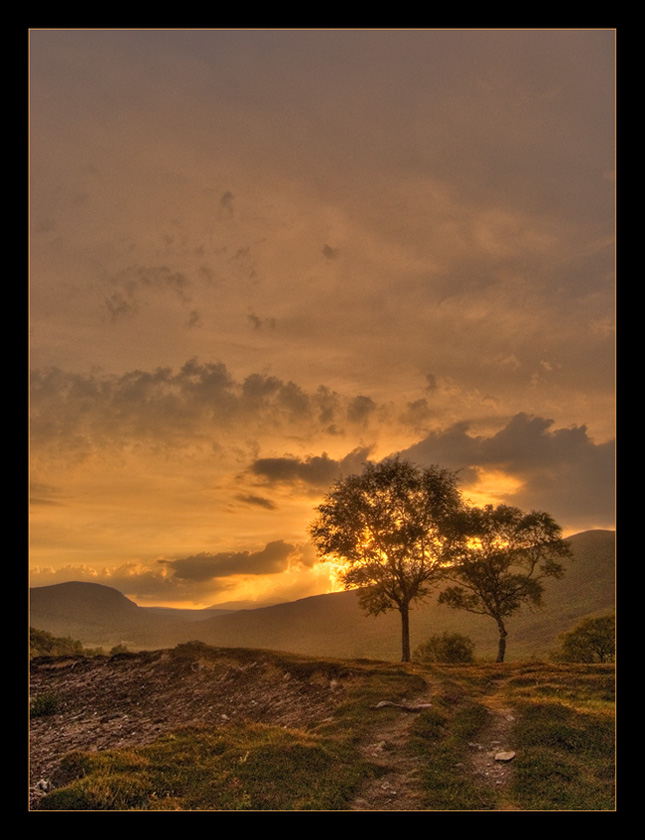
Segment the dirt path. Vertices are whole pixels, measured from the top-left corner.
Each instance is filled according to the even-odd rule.
[[[378,778],[367,780],[358,792],[351,809],[359,811],[378,810],[414,811],[423,809],[423,795],[419,777],[423,767],[422,759],[410,754],[407,748],[408,744],[410,726],[417,713],[401,708],[394,720],[388,719],[378,723],[367,744],[363,746],[362,752],[370,761],[387,769],[385,773]],[[431,703],[431,690],[429,685],[425,692],[415,698],[413,705],[419,707]],[[378,716],[379,710],[375,708],[374,715]]]
[[[505,704],[499,693],[479,700],[486,706],[488,713],[487,722],[477,736],[477,740],[470,743],[469,770],[473,777],[493,790],[495,799],[498,803],[496,810],[518,810],[511,800],[509,791],[512,774],[514,753],[510,750],[509,743],[515,719],[514,711]]]
[[[331,715],[342,698],[342,689],[322,671],[292,675],[278,657],[266,653],[244,652],[233,655],[198,650],[189,656],[177,651],[156,651],[110,658],[65,658],[32,662],[30,689],[33,694],[54,694],[61,705],[56,713],[30,721],[31,806],[49,789],[63,754],[75,750],[101,750],[150,743],[162,734],[187,725],[219,725],[230,720],[255,720],[276,725],[306,729]],[[423,789],[424,759],[408,750],[411,728],[421,708],[430,704],[446,689],[444,677],[425,674],[426,686],[405,708],[373,709],[374,729],[361,748],[363,757],[382,768],[382,775],[365,780],[350,809],[360,811],[423,811],[425,799]],[[489,786],[497,810],[516,810],[509,793],[513,762],[496,761],[496,754],[508,749],[514,717],[504,700],[504,680],[496,680],[489,694],[477,698],[489,711],[488,720],[469,747],[458,772],[467,772],[477,784]],[[453,684],[459,681],[458,673],[449,675]],[[465,686],[467,696],[473,686]]]
[[[408,749],[409,732],[416,713],[401,709],[394,721],[388,720],[377,725],[369,741],[361,750],[366,758],[386,769],[384,776],[366,781],[359,791],[351,809],[360,811],[375,810],[413,811],[424,810],[424,797],[422,786],[423,759],[412,755]],[[513,710],[505,705],[503,698],[503,685],[497,684],[495,693],[479,700],[488,710],[488,719],[475,740],[468,744],[469,752],[463,767],[478,785],[491,788],[491,800],[498,803],[495,810],[518,810],[511,800],[509,792],[513,762],[510,756],[509,740],[515,719]],[[419,707],[430,703],[438,685],[429,685],[424,693],[415,698],[413,705]],[[500,760],[500,754],[506,755],[507,760]]]

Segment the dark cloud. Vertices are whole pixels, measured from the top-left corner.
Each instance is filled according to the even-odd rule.
[[[264,318],[260,318],[257,314],[250,312],[247,319],[251,322],[254,330],[268,329],[275,330],[277,323],[276,319],[272,317]]]
[[[322,252],[325,257],[329,259],[337,259],[340,254],[339,250],[333,248],[326,243],[323,247]]]
[[[409,402],[405,411],[400,418],[403,423],[412,427],[417,430],[426,425],[432,415],[432,412],[425,397],[412,402]]]
[[[589,438],[585,425],[553,430],[553,420],[519,413],[500,431],[488,437],[470,435],[468,422],[460,423],[443,432],[432,434],[400,454],[420,464],[436,464],[456,470],[463,470],[462,479],[473,480],[476,469],[492,469],[502,471],[522,483],[515,492],[506,494],[508,502],[529,509],[544,509],[547,505],[562,525],[596,521],[598,526],[609,525],[614,521],[615,451],[614,440],[598,444]]]
[[[361,472],[371,452],[371,447],[359,447],[340,460],[334,460],[325,453],[320,456],[311,456],[303,459],[286,456],[278,458],[264,458],[256,460],[251,467],[252,473],[265,479],[270,483],[295,483],[299,482],[320,488],[325,488],[344,475]]]
[[[105,298],[103,304],[113,320],[138,314],[141,309],[146,294],[150,291],[171,291],[175,294],[184,302],[189,302],[188,291],[190,284],[186,275],[178,271],[173,271],[166,266],[130,266],[114,274],[109,276],[106,281],[117,290]]]
[[[223,216],[229,218],[233,216],[234,212],[234,196],[232,192],[228,190],[222,194],[220,198],[220,206]]]
[[[245,552],[223,552],[215,554],[204,553],[171,561],[166,560],[158,561],[172,569],[176,578],[197,582],[203,582],[218,578],[242,575],[254,575],[277,574],[288,569],[288,557],[294,550],[294,546],[281,540],[268,543],[263,550],[253,553]]]
[[[235,498],[242,503],[267,509],[269,510],[273,510],[277,509],[277,505],[269,499],[259,496],[251,494],[247,495],[239,494]]]
[[[186,324],[187,327],[192,328],[196,327],[201,326],[201,316],[197,310],[192,310],[189,314]]]
[[[230,429],[237,431],[250,425],[268,429],[283,430],[286,424],[298,424],[301,435],[305,428],[330,426],[342,403],[338,396],[323,387],[310,394],[293,382],[262,374],[250,374],[242,383],[235,381],[223,363],[203,363],[191,358],[177,372],[167,367],[149,371],[133,370],[118,376],[109,376],[98,373],[76,374],[54,368],[33,371],[31,382],[31,433],[33,446],[54,445],[58,450],[71,449],[79,451],[91,446],[116,445],[145,440],[165,445],[184,445],[203,438],[210,431]],[[361,397],[351,401],[347,412],[356,423],[373,411],[374,404],[369,398]]]
[[[376,409],[376,403],[368,396],[359,395],[352,399],[347,410],[347,416],[350,422],[357,423],[366,423],[370,416]]]

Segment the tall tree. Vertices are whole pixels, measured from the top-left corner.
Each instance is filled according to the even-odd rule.
[[[359,604],[367,614],[376,615],[395,608],[400,613],[402,630],[402,661],[410,661],[410,634],[409,615],[412,602],[426,596],[441,577],[448,562],[455,537],[454,522],[461,503],[454,473],[436,467],[420,468],[398,458],[390,458],[376,464],[368,463],[361,474],[351,475],[339,480],[317,509],[318,515],[310,528],[311,537],[321,557],[338,561],[340,579],[346,589],[359,588]]]
[[[491,617],[496,623],[498,631],[498,643],[497,662],[504,662],[507,637],[506,621],[524,605],[533,608],[541,606],[545,578],[561,578],[565,571],[561,561],[571,556],[571,549],[561,536],[561,529],[547,513],[534,511],[526,513],[517,508],[501,505],[497,507],[488,505],[483,508],[472,507],[462,515],[462,532],[466,538],[459,555],[446,576],[455,583],[440,592],[439,602],[455,608]]]

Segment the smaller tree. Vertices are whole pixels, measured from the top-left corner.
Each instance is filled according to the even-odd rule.
[[[543,582],[546,578],[560,578],[565,570],[560,561],[571,556],[571,548],[561,537],[561,529],[546,512],[523,513],[520,509],[503,505],[496,507],[487,504],[483,509],[472,507],[462,515],[462,533],[466,539],[460,554],[446,575],[454,584],[440,593],[439,602],[455,608],[491,617],[497,623],[498,635],[497,663],[505,660],[507,634],[506,621],[524,605],[533,608],[541,606],[544,587]]]
[[[472,663],[474,658],[474,643],[470,637],[457,633],[446,632],[440,635],[434,635],[416,649],[413,657],[416,662],[464,663]]]
[[[615,657],[615,615],[611,615],[589,618],[583,621],[572,630],[562,636],[562,646],[560,651],[553,657],[560,661],[585,663],[600,662],[613,662]]]

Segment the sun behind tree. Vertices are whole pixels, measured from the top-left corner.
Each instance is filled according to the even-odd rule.
[[[395,457],[376,464],[368,463],[360,475],[350,475],[338,481],[317,510],[319,515],[310,528],[311,537],[322,559],[336,559],[340,564],[339,578],[346,589],[359,588],[359,603],[366,613],[374,616],[394,608],[400,612],[402,627],[402,661],[410,662],[410,638],[409,613],[412,602],[427,596],[442,577],[459,536],[454,527],[462,504],[455,473],[434,466],[422,468]]]

